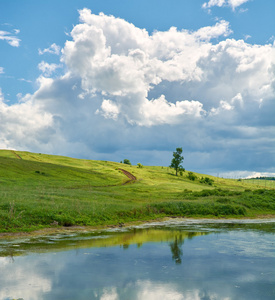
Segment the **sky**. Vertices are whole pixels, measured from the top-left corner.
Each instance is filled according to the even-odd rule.
[[[38,1],[34,0],[0,0],[0,149],[11,149],[68,156],[79,158],[120,161],[126,158],[135,164],[170,166],[173,151],[182,146],[184,159],[183,165],[186,169],[201,173],[234,178],[253,176],[275,175],[275,6],[274,0],[175,0],[167,1],[59,0]]]

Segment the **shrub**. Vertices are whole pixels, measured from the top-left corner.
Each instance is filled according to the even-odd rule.
[[[143,168],[143,165],[140,163],[137,164],[138,168]]]
[[[246,210],[243,206],[237,205],[224,204],[200,203],[176,202],[164,202],[160,203],[151,205],[151,207],[155,207],[159,213],[163,213],[167,215],[179,215],[183,216],[188,215],[195,215],[193,216],[199,215],[203,216],[212,215],[216,216],[233,215],[246,215]]]
[[[220,197],[222,198],[217,199],[217,202],[224,204],[227,203],[225,204],[230,203],[231,200],[230,199],[225,197],[224,198]]]
[[[185,168],[181,167],[180,166],[179,171],[180,176],[183,176],[183,172],[185,172]]]
[[[214,181],[214,180],[208,177],[204,177],[206,178],[202,177],[200,180],[200,183],[208,184],[209,185],[213,185]]]
[[[131,163],[129,159],[124,159],[123,163],[126,164],[131,165]]]
[[[195,181],[197,178],[197,176],[192,172],[188,172],[187,178],[193,181]]]

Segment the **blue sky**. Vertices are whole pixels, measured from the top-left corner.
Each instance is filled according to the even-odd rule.
[[[274,148],[274,69],[275,59],[274,49],[275,23],[273,14],[275,6],[274,0],[146,1],[68,1],[0,0],[0,124],[0,148],[8,148],[97,159],[106,159],[118,161],[128,158],[134,163],[139,162],[150,165],[169,165],[174,147],[183,146],[186,168],[199,172],[237,176],[247,176],[255,173],[275,173]]]

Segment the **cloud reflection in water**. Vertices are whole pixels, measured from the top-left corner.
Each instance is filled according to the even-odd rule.
[[[156,240],[157,232],[147,229],[134,232],[114,233],[108,237],[121,243],[108,244],[107,238],[105,247],[85,247],[75,244],[75,248],[61,249],[55,248],[56,252],[32,253],[22,256],[14,256],[14,262],[8,257],[0,257],[0,299],[41,299],[45,300],[64,299],[99,299],[103,300],[134,299],[150,300],[159,299],[175,300],[188,299],[274,299],[274,267],[275,258],[269,254],[274,244],[274,234],[251,231],[229,231],[197,236],[183,231],[181,237],[178,231],[172,230],[170,239]],[[159,229],[160,237],[164,237],[167,232]],[[150,243],[152,236],[156,237]],[[140,240],[143,235],[144,243]]]

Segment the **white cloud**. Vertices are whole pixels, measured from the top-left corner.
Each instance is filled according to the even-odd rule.
[[[113,104],[117,106],[131,124],[152,125],[177,122],[174,117],[188,115],[192,112],[197,116],[203,105],[196,101],[180,100],[176,104],[170,103],[163,98],[155,99],[148,99],[148,93],[160,83],[165,80],[169,82],[192,80],[200,80],[201,71],[196,65],[199,58],[210,46],[205,42],[217,37],[230,35],[229,22],[221,21],[212,27],[202,28],[195,32],[181,31],[172,28],[167,32],[155,32],[151,37],[146,31],[137,28],[123,20],[102,14],[98,16],[93,15],[86,9],[80,11],[80,19],[85,23],[75,26],[71,34],[73,41],[67,41],[63,51],[62,61],[69,67],[69,71],[82,79],[82,89],[96,91],[108,95]],[[106,113],[105,117],[110,114]]]
[[[221,37],[219,36],[223,36],[225,37],[231,34],[232,32],[233,31],[229,29],[229,22],[222,20],[221,21],[213,26],[210,26],[204,27],[198,30],[195,34],[195,36],[202,40],[210,41],[211,39]]]
[[[101,107],[101,112],[104,117],[108,119],[109,118],[116,120],[118,116],[119,112],[119,109],[117,105],[110,100],[103,100]],[[100,113],[100,110],[97,110],[96,113]]]
[[[207,4],[207,2],[204,3],[202,7],[205,8],[209,8],[215,6],[221,7],[226,4],[226,0],[210,0]]]
[[[4,68],[2,67],[0,67],[0,74],[4,74]]]
[[[80,10],[81,23],[75,26],[71,33],[72,40],[66,42],[62,52],[62,62],[68,70],[64,76],[54,79],[49,77],[59,65],[42,62],[39,67],[45,75],[38,78],[39,89],[33,94],[22,98],[18,104],[9,106],[2,101],[0,108],[0,148],[14,148],[18,149],[120,161],[125,156],[144,163],[169,165],[170,159],[169,152],[179,145],[184,148],[186,169],[190,163],[191,168],[199,170],[240,169],[240,164],[244,170],[254,170],[274,172],[274,123],[275,75],[275,44],[252,45],[242,40],[226,39],[212,44],[211,39],[216,38],[222,39],[230,34],[230,24],[223,20],[212,26],[202,28],[194,32],[173,28],[164,32],[155,31],[150,35],[146,30],[138,28],[124,20],[102,14],[94,16],[88,9]]]
[[[9,32],[5,31],[1,31],[0,29],[0,40],[4,40],[5,41],[10,45],[14,47],[19,47],[20,43],[21,40],[17,37],[13,35]],[[17,34],[21,31],[18,30],[14,33]]]
[[[4,100],[4,98],[1,87],[0,90],[0,102],[1,104]]]
[[[48,293],[52,290],[52,280],[48,278],[40,270],[41,267],[37,261],[33,262],[31,268],[26,268],[27,262],[17,264],[16,262],[12,264],[9,260],[12,258],[5,257],[1,259],[0,263],[1,267],[1,281],[2,287],[0,291],[0,299],[28,299],[33,300],[41,298],[43,294]]]
[[[103,294],[100,298],[100,300],[118,300],[119,298],[116,287],[111,287],[113,288],[104,288],[103,290]]]
[[[238,7],[247,2],[251,0],[211,0],[209,1],[204,3],[202,6],[204,9],[214,7],[214,6],[221,7],[227,6],[231,7],[233,11]]]
[[[135,288],[137,291],[137,299],[152,300],[156,300],[165,298],[167,300],[188,300],[211,299],[216,299],[227,300],[230,298],[223,295],[219,294],[215,292],[207,291],[203,291],[199,289],[191,287],[187,290],[181,289],[176,284],[160,282],[153,281],[147,280],[138,280],[135,284]]]
[[[27,82],[28,83],[32,83],[32,81],[27,79],[21,78],[20,78],[17,80]]]
[[[228,0],[229,7],[230,6],[233,10],[237,7],[238,7],[243,4],[251,0]]]
[[[136,283],[138,291],[137,296],[138,299],[150,300],[154,300],[163,299],[164,294],[165,295],[165,299],[170,300],[174,300],[195,299],[193,300],[199,299],[199,295],[197,290],[194,294],[193,291],[189,292],[185,295],[182,294],[176,290],[174,290],[173,285],[169,284],[162,284],[164,283],[159,284],[152,282],[148,280],[149,281],[139,281]]]
[[[212,108],[210,114],[210,115],[214,115],[222,113],[224,111],[229,111],[234,109],[234,106],[233,106],[229,103],[225,101],[221,100],[219,104],[219,107],[217,108]]]
[[[164,95],[157,99],[150,100],[146,100],[140,108],[140,112],[143,117],[142,121],[139,121],[138,124],[141,125],[151,126],[157,124],[175,124],[181,122],[181,117],[188,116],[197,117],[195,118],[200,118],[204,111],[202,108],[203,105],[197,101],[178,101],[174,104],[167,101]]]
[[[58,64],[60,65],[54,64],[55,63],[50,64],[44,61],[43,61],[41,62],[40,62],[38,66],[39,70],[41,70],[42,71],[44,76],[48,77],[53,74],[56,70],[57,69],[62,67],[62,65]]]
[[[48,48],[42,49],[44,50],[38,49],[39,56],[40,55],[42,55],[46,53],[58,55],[60,54],[60,50],[61,50],[60,46],[59,46],[54,43]]]
[[[239,179],[239,178],[243,179],[247,179],[261,177],[274,177],[275,175],[275,173],[264,172],[246,171],[240,171],[234,170],[236,171],[221,173],[220,172],[219,177],[226,178],[235,179]]]
[[[43,108],[36,103],[33,102],[31,94],[24,97],[26,98],[21,99],[19,104],[15,104],[11,106],[7,105],[4,101],[3,93],[0,93],[0,121],[1,119],[0,128],[0,148],[29,147],[33,142],[35,146],[43,143],[43,139],[47,138],[47,134],[54,129],[50,129],[53,124],[53,119],[51,114],[43,110]]]
[[[246,172],[250,174],[248,176],[247,173],[245,177],[243,175],[243,178],[251,178],[264,177],[275,177],[275,173],[261,172]]]

